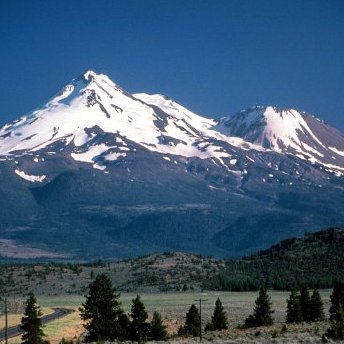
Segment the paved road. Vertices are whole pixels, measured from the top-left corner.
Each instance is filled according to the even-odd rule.
[[[42,324],[45,324],[52,321],[64,316],[65,316],[71,313],[72,311],[71,309],[61,308],[53,308],[54,312],[41,318]],[[13,326],[8,328],[8,338],[11,338],[16,336],[21,335],[21,333],[18,324],[17,326]],[[5,330],[0,330],[0,342],[5,341]]]

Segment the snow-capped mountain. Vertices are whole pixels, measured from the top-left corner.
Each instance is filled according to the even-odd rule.
[[[68,256],[93,258],[126,256],[165,250],[184,250],[219,255],[239,254],[268,245],[282,238],[330,225],[341,225],[344,221],[343,205],[344,136],[316,118],[303,112],[289,109],[280,110],[274,107],[256,107],[229,117],[211,119],[194,113],[167,97],[142,93],[128,94],[105,75],[89,71],[68,84],[41,107],[0,129],[0,194],[5,195],[0,202],[1,209],[0,241],[12,240],[22,247],[28,245]],[[337,207],[328,209],[329,202],[334,202]]]
[[[49,181],[54,175],[34,175],[37,166],[31,166],[28,171],[21,168],[20,157],[25,158],[28,167],[27,156],[32,156],[32,160],[42,167],[45,155],[50,156],[65,153],[74,160],[92,164],[93,168],[104,170],[113,162],[134,154],[138,148],[161,154],[159,157],[178,165],[178,157],[183,159],[194,157],[202,159],[211,159],[214,165],[231,166],[236,160],[234,147],[261,149],[257,146],[238,138],[229,137],[216,130],[216,121],[193,113],[177,103],[162,95],[132,94],[126,93],[106,76],[88,71],[65,87],[42,107],[19,119],[4,126],[0,131],[0,156],[4,156],[3,160],[16,160],[17,167],[16,174],[31,182]],[[105,140],[104,134],[108,134]]]
[[[220,119],[218,129],[227,135],[240,137],[247,141],[278,152],[292,154],[301,159],[306,160],[314,164],[322,165],[326,170],[334,172],[340,176],[344,170],[344,144],[343,135],[335,129],[331,128],[319,119],[306,113],[291,109],[280,109],[270,106],[268,107],[255,107],[241,112],[228,118],[224,118]]]
[[[244,173],[244,168],[240,171],[232,167],[238,159],[236,149],[262,151],[270,149],[280,153],[287,153],[312,163],[322,165],[327,170],[341,175],[344,170],[344,139],[341,134],[310,115],[293,110],[278,110],[272,107],[256,108],[242,112],[229,118],[222,118],[219,122],[193,113],[172,100],[161,95],[135,94],[131,95],[125,92],[105,75],[98,75],[90,70],[80,77],[75,79],[43,106],[30,114],[4,126],[0,131],[0,154],[10,160],[12,156],[31,155],[36,163],[42,153],[53,155],[66,150],[74,160],[92,164],[94,168],[105,170],[109,162],[123,158],[137,150],[136,144],[152,152],[160,153],[164,159],[171,160],[171,156],[189,158],[211,159],[214,164],[223,166],[237,173]],[[99,142],[99,133],[111,133],[106,142]],[[33,176],[26,179],[37,182],[41,182],[46,178],[42,176]],[[17,174],[24,178],[30,174],[17,168]]]

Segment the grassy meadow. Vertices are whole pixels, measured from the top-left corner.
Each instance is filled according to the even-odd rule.
[[[266,342],[267,338],[276,339],[277,334],[284,338],[295,339],[302,335],[301,342],[307,338],[313,338],[312,340],[320,340],[321,335],[327,326],[326,322],[319,324],[288,325],[286,334],[281,335],[281,330],[285,320],[286,302],[290,292],[270,291],[272,307],[275,311],[274,315],[275,323],[274,327],[263,329],[252,329],[243,331],[236,329],[252,311],[258,292],[200,292],[141,294],[141,298],[145,305],[150,317],[154,311],[160,312],[168,328],[170,334],[176,333],[179,326],[183,324],[185,315],[192,302],[199,306],[199,299],[202,298],[202,314],[203,326],[209,320],[213,311],[216,298],[220,297],[228,316],[230,330],[217,334],[215,339],[212,333],[205,334],[205,339],[212,340],[233,340],[238,343],[243,335],[249,343],[250,339],[257,343],[261,340]],[[73,339],[78,338],[84,330],[77,310],[85,299],[79,295],[68,295],[66,296],[38,296],[37,300],[44,314],[48,314],[55,307],[61,307],[72,308],[74,312],[62,318],[45,325],[44,331],[52,344],[57,344],[62,337]],[[131,300],[137,295],[132,293],[121,293],[122,306],[125,312],[130,313]],[[320,290],[324,305],[324,309],[328,314],[330,290]],[[22,314],[10,314],[10,324],[12,325],[20,322]],[[20,337],[10,339],[9,344],[20,344]],[[5,323],[4,315],[0,316],[0,327],[4,328]]]

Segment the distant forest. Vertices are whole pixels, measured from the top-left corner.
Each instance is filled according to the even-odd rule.
[[[302,238],[293,238],[282,241],[266,250],[239,259],[219,259],[186,253],[176,252],[167,252],[113,262],[100,261],[87,263],[63,262],[14,262],[0,265],[0,294],[6,290],[9,294],[18,295],[26,295],[28,290],[32,290],[38,295],[76,294],[83,295],[97,274],[104,273],[108,275],[119,292],[182,292],[208,290],[231,291],[252,291],[257,290],[263,285],[270,289],[281,290],[298,289],[302,287],[315,288],[332,288],[335,281],[344,281],[344,231],[337,228],[332,228],[313,233],[307,234]]]
[[[335,280],[344,280],[344,234],[343,230],[336,228],[330,228],[319,232],[306,234],[303,238],[293,238],[282,241],[268,249],[237,260],[226,260],[225,265],[213,278],[204,281],[203,288],[208,289],[227,291],[242,291],[257,290],[263,282],[269,288],[279,290],[289,290],[303,286],[307,286],[310,288],[332,288]]]

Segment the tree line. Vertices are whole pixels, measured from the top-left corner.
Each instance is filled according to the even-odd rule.
[[[270,289],[281,290],[291,290],[305,285],[312,289],[333,288],[334,284],[336,280],[344,280],[344,267],[343,263],[344,257],[344,231],[337,228],[331,228],[314,233],[308,233],[302,238],[292,238],[284,240],[274,245],[267,249],[242,258],[226,260],[226,266],[219,271],[211,278],[204,279],[203,288],[206,289],[224,291],[252,291],[259,290],[262,280]]]
[[[125,341],[129,340],[141,343],[150,340],[166,340],[168,335],[161,316],[158,312],[154,312],[152,319],[148,322],[148,314],[139,294],[132,301],[130,314],[126,315],[121,307],[120,296],[113,287],[111,281],[107,275],[99,274],[94,281],[89,284],[89,291],[83,304],[79,309],[87,334],[85,338],[85,342],[95,342],[109,340]],[[314,322],[325,320],[323,305],[319,292],[315,289],[311,296],[308,288],[304,287],[299,290],[292,290],[287,300],[286,323]],[[25,305],[25,312],[21,322],[22,344],[47,344],[44,335],[40,318],[41,314],[39,307],[33,294],[30,294]],[[323,341],[334,340],[344,340],[344,283],[336,281],[330,298],[331,306],[329,310],[330,316],[330,326],[323,336]],[[274,323],[271,299],[265,286],[261,286],[252,314],[246,318],[241,328],[270,326]],[[193,303],[186,314],[184,325],[179,327],[178,336],[199,336],[202,332],[201,316],[197,307]],[[213,314],[210,321],[205,326],[204,331],[220,331],[228,329],[228,318],[220,299],[217,297]],[[62,340],[61,344],[68,344],[68,341]]]

